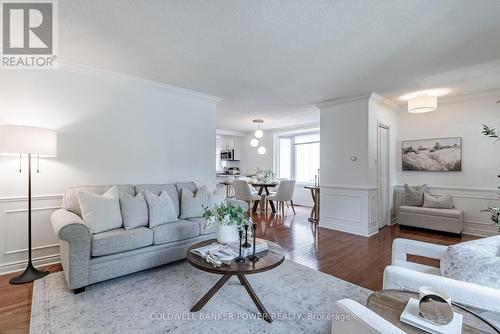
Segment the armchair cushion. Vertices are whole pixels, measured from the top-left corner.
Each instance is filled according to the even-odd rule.
[[[441,260],[441,274],[443,276],[458,280],[477,284],[494,288],[500,289],[500,236],[486,238],[460,243],[455,245],[449,246]]]

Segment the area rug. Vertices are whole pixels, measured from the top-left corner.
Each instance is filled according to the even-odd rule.
[[[371,291],[334,277],[286,260],[281,266],[267,272],[246,276],[274,320],[271,324],[258,317],[257,309],[247,293],[236,277],[232,277],[229,281],[205,306],[200,312],[191,313],[190,309],[216,282],[221,276],[200,271],[182,261],[89,286],[84,293],[75,295],[68,290],[62,272],[50,274],[34,283],[30,333],[34,334],[45,333],[265,333],[331,333],[333,302],[343,298],[350,298],[364,304]]]

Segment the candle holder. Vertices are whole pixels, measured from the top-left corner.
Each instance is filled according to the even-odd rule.
[[[247,248],[251,247],[251,245],[248,241],[248,229],[249,225],[247,223],[244,227],[245,231],[245,241],[243,245],[242,246],[243,248]]]
[[[256,232],[257,224],[254,223],[252,226],[253,228],[253,254],[247,258],[252,262],[257,262],[259,261],[259,257],[256,254]]]
[[[245,258],[241,255],[242,247],[242,238],[243,232],[240,228],[238,231],[239,235],[239,256],[235,258],[235,262],[240,263],[241,263],[245,262]]]

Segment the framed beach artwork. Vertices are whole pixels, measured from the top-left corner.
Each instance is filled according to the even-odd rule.
[[[448,138],[439,138],[419,140],[412,140],[402,141],[402,167],[403,171],[462,171],[462,137],[450,137]]]

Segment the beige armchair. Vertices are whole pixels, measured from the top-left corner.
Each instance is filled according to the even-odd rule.
[[[236,180],[233,182],[233,186],[235,194],[235,198],[242,201],[247,202],[249,205],[249,211],[251,210],[253,202],[257,201],[261,201],[262,197],[259,195],[251,192],[248,182],[244,180]]]
[[[278,201],[278,210],[281,210],[283,217],[285,213],[284,210],[284,203],[290,202],[294,215],[296,214],[293,202],[293,197],[295,186],[296,180],[284,180],[280,182],[278,191],[274,194],[267,197],[267,200],[272,201]],[[267,208],[267,203],[266,206]]]

